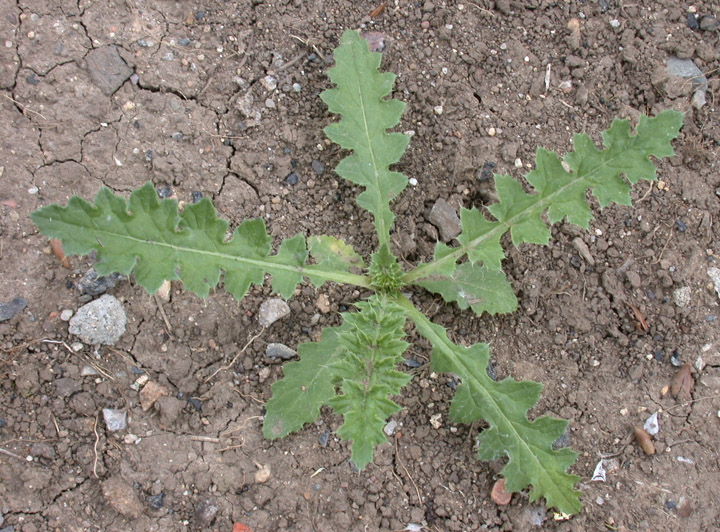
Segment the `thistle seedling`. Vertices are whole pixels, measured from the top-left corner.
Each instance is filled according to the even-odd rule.
[[[223,279],[225,289],[240,301],[252,285],[262,285],[270,273],[272,290],[287,300],[304,278],[319,288],[325,281],[372,289],[373,295],[355,305],[356,311],[342,314],[342,325],[324,330],[320,341],[299,345],[299,360],[284,365],[284,377],[273,384],[262,431],[268,439],[281,438],[315,420],[325,404],[344,418],[337,435],[351,442],[351,459],[359,470],[372,461],[375,447],[386,440],[383,429],[389,417],[401,408],[392,400],[412,378],[397,368],[407,347],[405,329],[407,320],[432,346],[431,371],[452,373],[461,379],[449,411],[452,422],[470,424],[483,419],[488,425],[476,436],[479,460],[507,459],[502,471],[508,493],[530,488],[530,501],[543,497],[547,505],[571,515],[581,509],[576,475],[566,473],[577,457],[570,448],[553,449],[553,443],[564,434],[568,421],[546,416],[528,420],[527,413],[538,401],[542,385],[533,381],[493,380],[488,376],[489,346],[482,342],[467,347],[452,343],[446,330],[426,317],[406,294],[411,286],[419,286],[479,315],[513,312],[518,303],[500,265],[505,257],[500,238],[509,231],[512,245],[549,243],[549,226],[564,220],[587,229],[593,216],[586,198],[588,190],[602,209],[613,202],[629,206],[631,184],[656,178],[656,168],[651,159],[673,156],[671,144],[682,124],[682,114],[668,110],[653,118],[641,117],[634,134],[628,122],[616,119],[602,135],[603,147],[599,150],[587,134],[574,135],[574,150],[561,159],[548,150],[537,149],[535,167],[525,178],[530,192],[508,175],[494,175],[498,201],[483,209],[461,209],[462,231],[454,248],[437,242],[432,260],[404,270],[391,251],[390,236],[394,220],[390,202],[404,190],[409,179],[389,168],[400,160],[410,140],[405,134],[387,132],[399,123],[405,104],[388,98],[396,76],[378,71],[382,54],[372,53],[356,31],[345,31],[328,74],[335,87],[320,94],[330,111],[342,117],[324,129],[329,139],[351,152],[335,169],[340,176],[363,188],[356,202],[373,216],[378,245],[367,264],[344,240],[330,236],[296,236],[282,241],[274,255],[263,219],[244,220],[227,239],[228,222],[219,219],[208,198],[179,211],[176,200],[160,199],[150,182],[132,193],[127,201],[103,187],[91,203],[75,195],[66,206],[48,205],[30,215],[42,234],[60,239],[67,254],[85,255],[96,251],[98,275],[134,274],[136,282],[152,294],[166,280],[181,280],[185,289],[205,298]]]

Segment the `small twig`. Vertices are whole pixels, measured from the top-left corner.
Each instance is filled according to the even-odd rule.
[[[20,460],[24,461],[26,460],[22,457],[10,451],[3,448],[0,448],[0,453],[16,458]]]
[[[560,103],[564,105],[570,109],[572,110],[576,109],[570,104],[561,99],[559,99]]]
[[[162,305],[162,303],[159,298],[157,294],[154,294],[153,297],[155,301],[162,318],[166,326],[168,333],[172,335],[172,327]]]
[[[468,0],[468,3],[473,6],[486,13],[492,17],[495,17],[495,14],[491,11],[480,6],[471,1]]]
[[[86,357],[84,357],[72,349],[66,342],[62,341],[47,339],[42,339],[41,342],[44,343],[49,343],[61,345],[70,353],[81,358],[89,365],[105,378],[112,381],[114,379],[111,373],[98,364],[91,360]]]
[[[40,113],[29,108],[6,94],[4,96],[8,99],[10,100],[21,108],[24,115],[27,112],[33,113],[37,115],[44,120],[48,119]]]
[[[97,478],[99,478],[97,473],[98,453],[97,448],[99,441],[99,435],[97,431],[98,416],[96,414],[94,421],[93,431],[95,435],[95,442],[93,448],[94,452],[93,475]]]
[[[220,449],[217,449],[217,452],[222,452],[243,447],[245,442],[243,441],[241,444],[228,446]]]
[[[220,438],[227,437],[232,434],[238,431],[245,429],[249,421],[256,419],[262,419],[264,416],[251,416],[244,420],[241,425],[235,428],[224,432],[219,435]]]
[[[670,407],[665,410],[669,412],[671,410],[682,407],[687,406],[696,402],[697,402],[710,399],[714,399],[720,397],[720,394],[716,394],[714,395],[708,396],[684,402]]]
[[[196,441],[210,443],[220,443],[220,439],[215,437],[196,435],[193,435],[189,436],[189,440]]]
[[[398,462],[411,482],[415,488],[418,499],[419,504],[423,506],[423,503],[421,495],[417,485],[407,469],[402,461],[400,457],[398,446],[398,439],[396,436],[395,441],[395,449],[396,453],[395,454]]]
[[[246,394],[242,393],[239,389],[235,388],[231,388],[242,397],[245,398],[249,398],[254,401],[258,404],[261,405],[265,405],[265,402],[255,397],[251,394]]]
[[[265,332],[266,328],[264,326],[260,332],[251,338],[236,355],[233,359],[229,364],[218,369],[215,372],[205,379],[205,383],[209,382],[216,375],[220,372],[229,369],[233,367],[240,355],[244,353],[247,348],[258,338]]]
[[[654,181],[652,181],[651,180],[650,185],[647,191],[639,200],[635,202],[635,206],[636,205],[640,203],[646,199],[651,192],[654,186]]]
[[[659,255],[656,260],[651,263],[652,264],[658,264],[660,261],[671,240],[674,235],[674,229],[671,229],[670,234],[667,239]]]

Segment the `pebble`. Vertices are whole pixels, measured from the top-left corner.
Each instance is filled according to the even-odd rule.
[[[297,353],[291,348],[281,343],[271,343],[267,345],[266,352],[266,356],[269,358],[278,358],[283,360],[287,360],[291,359],[295,357]]]
[[[69,332],[78,337],[85,343],[96,345],[114,345],[120,338],[125,331],[127,318],[121,302],[113,296],[106,294],[80,308],[70,321]]]
[[[99,295],[114,287],[118,281],[125,278],[120,274],[116,273],[103,277],[99,277],[96,270],[92,268],[87,271],[81,280],[75,284],[75,288],[82,294],[93,296]]]
[[[102,483],[102,487],[103,495],[107,501],[117,512],[126,517],[136,519],[142,515],[143,507],[137,494],[132,486],[119,477],[112,477]]]
[[[311,166],[314,172],[319,175],[323,174],[324,170],[325,170],[325,166],[321,161],[314,159],[311,164]]]
[[[591,254],[589,249],[587,245],[581,237],[577,237],[573,239],[572,243],[575,248],[583,259],[591,266],[595,264],[595,261]]]
[[[292,186],[296,185],[298,183],[299,179],[298,175],[294,172],[291,172],[285,179],[285,183]]]
[[[297,83],[293,83],[292,88],[293,91],[297,93],[301,92],[302,88],[301,84]]]
[[[157,400],[164,396],[169,395],[169,390],[164,386],[152,381],[148,381],[139,393],[142,410],[147,411],[152,408]]]
[[[328,296],[325,294],[320,294],[317,299],[315,306],[321,313],[325,314],[330,312],[330,304]]]
[[[397,421],[393,420],[392,420],[387,423],[383,429],[384,433],[388,436],[391,436],[394,432],[398,425]]]
[[[262,77],[261,83],[266,90],[268,91],[272,91],[276,89],[277,87],[277,79],[272,76],[268,75],[263,78]]]
[[[277,106],[276,105],[273,99],[268,98],[268,99],[265,100],[265,107],[269,109],[273,109]]]
[[[60,319],[65,322],[69,321],[73,315],[74,314],[73,310],[69,309],[65,309],[61,312],[60,317]]]
[[[273,298],[265,301],[261,304],[258,315],[258,321],[262,327],[268,327],[276,321],[286,316],[290,313],[290,309],[286,302],[280,298]]]
[[[680,78],[692,81],[692,85],[694,89],[699,90],[706,91],[708,87],[708,81],[702,72],[691,59],[681,59],[677,57],[672,57],[668,59],[666,70],[669,77]]]
[[[75,394],[82,390],[81,384],[77,381],[69,377],[62,377],[55,381],[56,394],[60,397],[65,398]]]
[[[694,92],[691,102],[692,107],[699,110],[706,105],[706,96],[705,91],[698,90]]]
[[[82,367],[80,374],[82,376],[95,376],[99,374],[97,370],[91,366],[87,365],[86,365]]]
[[[432,108],[435,114],[439,116],[443,114],[444,108],[443,110],[443,106],[439,105]]]
[[[127,427],[127,412],[123,410],[103,408],[102,413],[108,430],[112,432],[123,430]]]
[[[189,45],[191,41],[189,38],[186,37],[178,39],[178,45],[183,46],[187,46]]]
[[[410,185],[413,186],[413,187],[418,185],[418,183],[417,179],[413,177],[414,178],[410,178],[408,182],[409,182]]]
[[[33,195],[34,195],[38,194],[39,190],[40,189],[36,186],[33,186],[28,189],[28,194]]]
[[[710,277],[713,283],[716,293],[720,299],[720,268],[714,267],[710,267],[707,271],[708,276]]]
[[[683,308],[687,306],[691,301],[691,295],[692,291],[690,287],[683,287],[676,289],[673,293],[673,300],[678,307]]]
[[[197,525],[201,528],[205,528],[210,527],[216,516],[219,510],[219,507],[213,498],[205,499],[198,503],[195,509],[194,515]]]
[[[163,507],[166,496],[165,492],[150,496],[147,501],[150,508],[157,510],[161,509]]]
[[[687,24],[687,25],[691,30],[695,31],[699,29],[699,24],[696,15],[688,12],[686,20]]]
[[[441,198],[436,201],[431,210],[428,221],[438,228],[441,238],[444,242],[448,242],[457,236],[462,230],[460,219],[454,207],[444,199]]]
[[[621,24],[619,20],[615,19],[613,19],[609,21],[610,26],[614,28],[619,28]]]
[[[18,313],[27,307],[27,300],[21,297],[13,298],[9,303],[0,303],[0,322],[6,321],[12,318]]]
[[[712,31],[717,30],[720,25],[720,22],[714,17],[709,15],[705,15],[700,19],[699,26],[701,30],[706,31]]]
[[[104,46],[91,50],[86,57],[87,71],[95,85],[106,95],[113,95],[133,73],[133,69],[128,66],[122,58],[115,46]]]

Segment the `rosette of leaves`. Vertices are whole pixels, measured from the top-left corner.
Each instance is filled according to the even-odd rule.
[[[283,378],[273,384],[263,428],[266,438],[281,438],[315,420],[322,406],[329,406],[344,419],[337,435],[351,442],[352,461],[360,470],[372,461],[374,448],[387,439],[382,429],[390,416],[401,408],[393,399],[411,379],[397,367],[407,346],[405,330],[407,321],[432,344],[431,370],[456,374],[461,381],[450,408],[451,421],[470,424],[483,419],[488,425],[477,436],[478,457],[483,460],[505,459],[506,489],[512,493],[530,487],[530,500],[544,497],[546,504],[570,515],[580,510],[577,476],[567,473],[577,454],[568,448],[553,449],[553,443],[565,432],[567,421],[547,416],[528,419],[527,412],[537,403],[542,386],[534,381],[492,380],[487,373],[490,350],[485,342],[464,347],[451,341],[445,329],[429,320],[401,290],[409,286],[419,286],[479,315],[512,312],[518,307],[514,293],[501,268],[505,255],[500,239],[509,231],[512,245],[549,243],[549,226],[563,220],[587,229],[593,215],[587,200],[590,193],[602,209],[611,203],[630,204],[630,187],[641,180],[655,180],[657,171],[652,159],[673,156],[671,144],[682,124],[682,114],[668,110],[653,118],[642,116],[634,132],[627,121],[615,120],[603,135],[600,149],[585,133],[574,136],[574,150],[562,158],[547,150],[537,149],[535,167],[526,177],[526,186],[506,174],[493,177],[499,201],[483,209],[461,209],[462,231],[454,248],[438,242],[432,260],[404,271],[390,249],[390,232],[394,218],[390,203],[408,185],[406,176],[390,169],[403,156],[409,137],[388,131],[399,123],[405,104],[388,98],[396,76],[378,71],[382,54],[372,53],[357,31],[345,31],[328,75],[335,86],[320,96],[340,119],[324,129],[329,138],[351,153],[336,166],[337,174],[363,188],[356,202],[373,216],[378,244],[367,266],[358,252],[337,237],[297,235],[281,242],[274,253],[263,219],[243,221],[228,238],[228,223],[218,218],[209,199],[179,210],[176,200],[160,199],[152,185],[147,183],[125,200],[103,187],[92,203],[74,196],[66,206],[48,205],[30,215],[43,234],[61,240],[66,254],[97,254],[97,273],[134,275],[137,283],[152,293],[166,280],[180,280],[185,288],[205,298],[223,279],[226,290],[240,300],[252,284],[261,285],[269,273],[273,291],[288,299],[304,277],[317,287],[328,281],[374,290],[374,295],[356,305],[356,311],[343,314],[343,325],[324,330],[320,341],[299,345],[299,360],[285,364]]]

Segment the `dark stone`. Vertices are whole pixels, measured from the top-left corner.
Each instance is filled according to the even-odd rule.
[[[118,90],[127,79],[133,74],[133,70],[127,65],[118,52],[116,46],[104,46],[90,51],[86,57],[87,67],[88,72],[91,78],[104,94],[111,95]]]
[[[201,191],[192,191],[191,194],[192,203],[194,204],[199,202],[203,197],[203,195]]]
[[[699,24],[696,16],[692,13],[688,13],[687,16],[687,25],[691,30],[696,31],[699,29]]]
[[[189,38],[186,37],[178,39],[178,45],[183,46],[187,46],[189,45],[191,41]]]
[[[410,359],[405,359],[403,363],[408,367],[412,368],[416,368],[421,366],[422,365],[420,362],[413,358],[408,358]]]
[[[94,269],[90,269],[74,287],[83,295],[96,296],[104,293],[115,286],[119,280],[124,279],[124,276],[118,273],[114,273],[105,277],[98,277],[97,273]]]
[[[219,508],[214,499],[206,499],[197,504],[194,515],[198,525],[202,528],[205,528],[210,526],[214,520],[219,510]]]
[[[676,222],[676,225],[679,232],[683,232],[687,231],[687,227],[685,223],[680,219],[679,218]]]
[[[174,193],[171,187],[167,185],[165,185],[157,188],[157,193],[160,198],[163,199],[171,197]]]
[[[205,16],[205,11],[201,10],[199,10],[195,13],[195,17],[196,21],[201,21]]]
[[[325,166],[321,161],[317,160],[313,160],[311,164],[312,169],[319,175],[320,175],[324,172],[325,168]]]
[[[165,493],[161,493],[156,495],[150,496],[148,499],[148,505],[152,508],[158,510],[162,508],[164,504],[164,502],[166,495]]]
[[[35,73],[32,73],[26,77],[26,81],[31,85],[36,86],[40,83],[40,80],[38,80]]]
[[[292,172],[285,178],[285,182],[290,185],[293,186],[297,184],[299,180],[299,179],[298,175],[294,172]]]
[[[202,410],[202,401],[196,398],[192,398],[188,399],[188,403],[190,403],[196,411],[201,412]]]
[[[713,31],[717,30],[720,25],[720,22],[714,17],[709,15],[705,15],[700,19],[699,26],[701,30],[708,31]]]
[[[27,300],[21,297],[17,297],[12,300],[8,303],[0,303],[0,322],[9,320],[13,317],[18,313],[27,307]]]
[[[325,431],[325,432],[321,434],[318,438],[319,443],[321,447],[325,447],[327,446],[330,434],[330,431]]]
[[[494,170],[497,166],[495,162],[487,161],[483,165],[478,175],[478,179],[481,181],[485,181],[490,180],[493,176]]]

